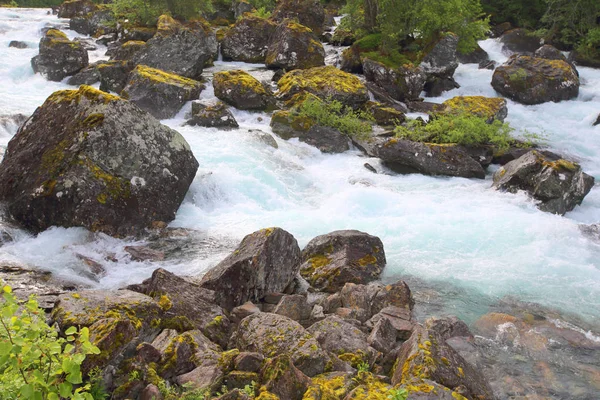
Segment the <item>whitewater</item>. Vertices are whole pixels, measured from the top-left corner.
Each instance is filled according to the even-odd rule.
[[[192,108],[188,103],[175,118],[161,122],[179,131],[186,138],[200,164],[198,173],[171,227],[195,230],[196,245],[180,257],[158,262],[133,262],[124,247],[130,245],[145,245],[146,241],[117,239],[78,228],[53,228],[36,236],[14,228],[7,228],[15,240],[0,247],[0,261],[27,264],[94,287],[116,288],[145,279],[160,266],[181,275],[197,275],[219,262],[245,235],[267,226],[278,226],[295,235],[301,247],[317,235],[340,229],[357,229],[382,238],[388,261],[383,280],[407,279],[422,307],[430,306],[440,314],[454,314],[471,322],[488,311],[490,305],[505,298],[540,304],[585,321],[585,333],[597,338],[600,322],[600,241],[581,232],[581,226],[600,222],[600,190],[595,186],[580,206],[563,217],[539,211],[526,194],[506,194],[491,189],[493,165],[485,180],[392,174],[376,159],[366,157],[356,150],[331,156],[296,140],[284,141],[273,135],[278,147],[267,144],[258,130],[271,135],[269,114],[232,110],[241,128],[231,131],[185,126],[185,115]],[[584,171],[600,180],[600,127],[591,127],[600,110],[600,70],[580,67],[581,87],[578,99],[526,107],[508,100],[508,122],[514,127],[516,136],[529,132],[544,136],[545,146],[581,164]],[[41,10],[0,8],[0,116],[31,115],[53,91],[75,87],[62,83],[50,82],[32,72],[30,59],[37,54],[42,27],[59,26],[71,38],[79,36],[68,29],[68,22]],[[479,70],[476,65],[460,65],[454,77],[461,87],[429,101],[439,102],[458,95],[497,96],[490,84],[493,71]],[[243,68],[264,81],[273,74],[259,65],[218,62],[204,73],[207,80],[218,70]],[[86,277],[80,254],[102,264],[107,274],[98,281]],[[0,146],[2,153],[19,126],[0,117]],[[502,63],[507,57],[495,39],[480,42],[492,59]],[[210,82],[200,96],[201,101],[215,101]],[[28,49],[8,48],[11,39],[27,42]],[[90,53],[90,63],[103,58],[104,47]],[[375,174],[363,167],[368,162],[381,173]]]

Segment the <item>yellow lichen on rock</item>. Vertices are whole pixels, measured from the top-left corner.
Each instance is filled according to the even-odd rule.
[[[246,72],[241,70],[234,70],[230,71],[225,71],[216,73],[213,78],[214,85],[222,85],[230,87],[235,86],[241,86],[243,90],[253,91],[258,94],[267,95],[266,91],[262,84],[254,77]]]
[[[332,66],[327,66],[323,67],[316,67],[303,70],[297,70],[291,71],[286,74],[278,81],[279,95],[283,98],[289,99],[294,95],[302,91],[307,91],[314,94],[330,91],[332,92],[355,93],[359,94],[366,93],[366,88],[360,80],[355,76],[340,70]]]
[[[199,82],[192,79],[186,78],[176,74],[170,73],[143,65],[137,65],[133,73],[138,75],[153,82],[161,83],[165,83],[170,85],[187,86],[195,86],[199,84]]]
[[[441,103],[446,107],[445,112],[456,113],[466,113],[481,117],[486,119],[495,117],[502,108],[506,106],[506,100],[498,97],[491,98],[482,96],[458,96]]]

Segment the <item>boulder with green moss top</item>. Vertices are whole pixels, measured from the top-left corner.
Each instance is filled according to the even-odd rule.
[[[351,30],[341,28],[337,28],[333,34],[331,40],[331,44],[338,46],[351,46],[356,39],[354,34]]]
[[[109,9],[99,9],[82,16],[78,16],[72,17],[69,23],[69,28],[81,34],[93,36],[96,35],[103,35],[117,32],[116,26],[118,25],[113,11]]]
[[[99,7],[90,0],[72,0],[70,1],[66,1],[61,4],[58,9],[58,18],[71,18],[79,16],[84,16],[91,12],[95,11]]]
[[[353,380],[355,388],[342,399],[347,400],[379,400],[394,399],[395,392],[390,384],[384,381],[379,377],[370,372],[360,371]]]
[[[141,41],[146,42],[152,38],[156,32],[156,27],[148,27],[134,26],[121,22],[119,26],[119,35],[121,42],[125,43],[129,41]]]
[[[173,20],[167,20],[163,18],[162,23],[158,23],[158,29],[154,37],[146,42],[147,46],[135,54],[133,60],[135,64],[140,64],[193,79],[200,79],[204,67],[211,64],[216,57],[218,48],[215,33],[206,25],[201,22],[196,22],[183,25]]]
[[[405,101],[418,99],[425,86],[426,80],[426,75],[420,67],[405,65],[394,68],[385,65],[379,62],[367,58],[363,58],[362,62],[364,73],[367,80],[376,84],[383,89],[394,99],[400,101]]]
[[[534,33],[526,29],[520,28],[516,28],[504,32],[499,40],[503,45],[503,50],[513,53],[517,53],[530,54],[535,52],[542,44],[541,38]]]
[[[167,127],[132,103],[88,86],[83,86],[76,90],[62,90],[51,95],[19,130],[10,142],[0,170],[0,198],[4,203],[8,214],[24,228],[34,232],[40,232],[52,226],[74,227],[79,226],[117,236],[139,233],[154,223],[172,220],[195,175],[198,165],[185,139],[177,132]]]
[[[532,197],[539,202],[538,206],[540,210],[562,215],[578,206],[594,185],[594,177],[583,172],[579,164],[560,158],[553,157],[534,150],[506,164],[495,172],[493,187],[497,189],[515,193],[520,190],[524,190]]]
[[[273,357],[284,354],[290,356],[294,366],[308,376],[313,376],[323,373],[329,360],[328,356],[323,350],[315,338],[298,323],[284,316],[268,313],[258,313],[247,317],[242,320],[237,330],[232,337],[229,345],[230,349],[234,347],[241,350],[261,353],[266,357]]]
[[[365,86],[356,76],[342,71],[332,66],[325,66],[301,70],[297,70],[286,73],[277,83],[279,88],[278,97],[284,100],[290,100],[296,95],[302,93],[309,93],[324,100],[329,99],[338,101],[343,104],[353,108],[357,108],[365,104],[369,99],[367,90]]]
[[[60,81],[66,77],[75,74],[87,66],[89,62],[88,58],[88,54],[80,42],[70,41],[64,33],[56,29],[49,29],[41,39],[39,45],[39,54],[31,59],[31,64],[34,72],[39,73],[47,79],[53,81]]]
[[[226,33],[221,44],[222,55],[224,60],[229,60],[253,63],[264,63],[268,47],[276,28],[276,24],[269,20],[251,15],[247,15],[240,20],[230,29]]]
[[[291,357],[287,354],[283,354],[268,360],[263,367],[261,373],[261,379],[262,387],[282,399],[297,400],[302,400],[305,392],[312,382],[311,379],[294,366]]]
[[[325,52],[323,47],[317,37],[311,29],[305,26],[289,20],[284,20],[276,29],[273,35],[266,54],[265,63],[268,68],[290,70],[311,68],[325,65]]]
[[[100,90],[108,92],[120,93],[126,85],[130,74],[134,67],[133,63],[126,61],[107,61],[97,65],[97,68],[100,75]]]
[[[145,48],[146,44],[144,41],[137,41],[131,40],[124,43],[111,54],[110,59],[113,60],[119,60],[128,61],[133,59],[138,52]]]
[[[285,19],[296,20],[301,24],[309,28],[317,34],[320,34],[323,30],[325,19],[325,11],[322,4],[319,0],[283,0],[278,2],[271,18],[277,22],[285,21]]]
[[[280,228],[266,228],[250,234],[245,237],[235,251],[204,275],[200,283],[202,287],[214,290],[217,295],[217,302],[225,309],[229,310],[249,300],[258,301],[268,293],[281,292],[288,286],[298,272],[301,259],[301,253],[296,240],[291,234]]]
[[[305,393],[303,400],[313,400],[344,399],[345,397],[351,390],[354,385],[354,381],[352,379],[353,373],[337,371],[319,375],[312,378],[311,385]]]
[[[473,159],[470,154],[460,146],[452,144],[436,144],[416,142],[402,139],[393,138],[381,143],[376,143],[372,151],[378,157],[393,171],[404,174],[411,173],[419,173],[427,175],[437,175],[484,179],[485,172],[481,164]]]
[[[317,148],[323,152],[328,153],[340,153],[349,150],[349,138],[336,129],[319,125],[311,118],[291,111],[278,111],[273,114],[270,125],[274,133],[286,140],[293,138],[297,138],[301,141]]]
[[[439,113],[450,113],[457,114],[466,113],[484,118],[490,123],[497,119],[503,123],[508,114],[507,102],[504,98],[496,97],[491,98],[482,96],[456,96],[442,103],[442,108],[437,111]]]
[[[339,290],[348,282],[360,284],[367,283],[378,279],[381,274],[386,263],[386,259],[383,244],[379,238],[357,230],[335,231],[312,239],[302,251],[303,263],[300,270],[301,275],[316,289],[333,293]]]
[[[571,99],[578,96],[580,82],[577,73],[566,61],[558,60],[553,60],[521,55],[512,55],[507,62],[496,69],[492,78],[492,87],[501,94],[518,102],[530,105],[552,101],[556,102]]]
[[[275,107],[274,98],[257,79],[245,71],[239,70],[216,72],[213,77],[213,85],[216,97],[228,104],[239,109],[248,110],[265,110]]]
[[[381,126],[386,127],[393,127],[402,123],[405,122],[406,118],[405,114],[401,111],[397,109],[387,105],[382,104],[377,102],[369,101],[365,106],[366,110],[372,115],[376,123]]]
[[[190,125],[196,125],[206,127],[213,127],[221,129],[234,129],[239,127],[239,126],[233,115],[224,102],[218,102],[212,105],[205,105],[199,102],[193,102],[192,105],[191,117],[186,123]]]
[[[430,319],[422,326],[417,327],[411,336],[401,347],[398,353],[395,370],[393,371],[392,384],[397,385],[402,385],[410,391],[414,391],[420,387],[427,393],[428,381],[432,381],[458,392],[467,399],[476,400],[492,400],[496,398],[488,382],[481,372],[462,357],[446,342],[453,337],[470,333],[463,328],[464,323],[456,320]]]
[[[169,73],[142,65],[139,65],[130,73],[127,84],[122,90],[121,95],[158,119],[164,119],[174,117],[187,101],[194,100],[198,98],[201,92],[204,87],[200,82],[174,74]]]

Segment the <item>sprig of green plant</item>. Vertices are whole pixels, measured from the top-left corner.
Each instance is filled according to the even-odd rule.
[[[406,400],[409,394],[407,390],[403,388],[399,388],[401,389],[391,389],[388,393],[388,394],[387,398],[391,400]]]

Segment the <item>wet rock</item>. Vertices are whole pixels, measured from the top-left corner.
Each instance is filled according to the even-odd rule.
[[[484,50],[477,44],[474,50],[466,54],[460,53],[462,52],[457,52],[457,57],[460,63],[467,64],[478,64],[489,61],[489,56],[485,50]]]
[[[530,54],[535,52],[541,46],[541,39],[532,32],[526,29],[518,28],[505,31],[499,40],[503,43],[503,49],[515,53],[523,53]]]
[[[294,365],[305,374],[312,377],[323,372],[329,359],[327,355],[321,348],[315,338],[310,334],[298,323],[288,318],[276,314],[264,313],[258,313],[244,319],[230,341],[230,348],[234,347],[244,351],[257,352],[262,354],[266,357],[274,357],[282,354],[289,355]]]
[[[205,105],[199,102],[192,102],[192,112],[191,117],[186,123],[190,125],[196,125],[206,127],[213,127],[221,129],[234,129],[239,127],[239,126],[233,115],[224,103],[218,102],[213,105]]]
[[[269,228],[258,231],[246,236],[235,251],[216,266],[205,274],[201,282],[201,286],[215,291],[219,297],[218,301],[221,306],[229,310],[249,300],[260,300],[266,293],[277,292],[282,292],[289,284],[298,272],[301,258],[301,253],[297,243],[293,236],[280,228]]]
[[[273,12],[272,19],[277,22],[281,22],[287,19],[297,21],[301,24],[309,28],[318,35],[322,32],[325,21],[325,11],[322,4],[319,0],[281,0],[277,5]]]
[[[367,339],[367,343],[374,348],[384,354],[388,353],[394,348],[397,338],[397,331],[391,323],[388,318],[381,318],[375,325],[373,329]]]
[[[332,45],[339,46],[351,46],[356,39],[354,33],[347,29],[337,28],[334,33],[330,41]]]
[[[95,11],[97,8],[96,4],[89,0],[72,0],[70,1],[66,1],[61,4],[58,9],[58,18],[71,18],[79,16],[84,16],[91,12]]]
[[[164,253],[150,248],[145,246],[127,246],[123,249],[130,254],[132,260],[137,261],[160,261],[164,260],[165,255]]]
[[[10,141],[0,172],[0,197],[6,202],[8,213],[25,228],[37,233],[51,226],[79,226],[113,235],[137,234],[156,221],[168,221],[172,220],[194,177],[198,165],[185,140],[179,133],[163,125],[133,104],[88,86],[83,86],[76,90],[64,90],[53,93]]]
[[[276,29],[273,35],[266,54],[265,63],[268,68],[289,70],[298,69],[304,69],[321,66],[325,65],[325,53],[322,45],[316,36],[310,28],[288,20],[284,20]]]
[[[296,95],[303,93],[309,93],[323,100],[331,99],[353,108],[357,108],[365,104],[369,99],[367,90],[365,86],[356,76],[342,71],[332,66],[326,66],[288,72],[277,83],[279,88],[278,97],[283,100],[290,100]]]
[[[600,125],[600,114],[599,114],[597,119],[596,120],[593,124],[593,126],[595,126]]]
[[[496,97],[492,98],[480,96],[457,96],[443,102],[441,105],[445,107],[438,111],[444,113],[466,113],[486,119],[490,123],[497,119],[503,123],[508,114],[507,102],[504,98]]]
[[[442,92],[456,88],[457,84],[452,78],[458,65],[457,52],[458,36],[449,32],[441,38],[425,56],[419,66],[421,70],[425,73],[427,77],[424,89],[431,96],[440,96]]]
[[[550,60],[528,56],[513,55],[507,62],[496,69],[492,79],[492,85],[494,89],[503,95],[524,104],[538,104],[550,101],[556,102],[577,97],[579,90],[579,78],[574,70],[567,62],[559,60]]]
[[[361,74],[364,72],[361,57],[361,53],[353,47],[343,50],[340,56],[339,62],[339,66],[341,70],[349,73]]]
[[[504,22],[502,23],[501,23],[491,27],[490,32],[490,37],[494,38],[498,38],[499,37],[506,32],[514,28],[510,22]]]
[[[277,25],[266,19],[255,16],[249,15],[239,20],[225,35],[221,44],[221,49],[224,60],[229,60],[246,62],[251,63],[264,63],[268,48]]]
[[[302,400],[308,387],[312,382],[305,374],[295,367],[289,355],[283,354],[267,361],[263,368],[261,380],[265,388],[270,392],[276,395],[281,399],[298,400]]]
[[[133,59],[136,64],[140,64],[193,79],[200,79],[204,67],[213,60],[217,51],[217,40],[214,32],[200,22],[184,26],[172,20],[162,24],[153,38],[147,41],[147,46],[138,52]]]
[[[452,390],[456,390],[468,399],[496,399],[487,381],[481,372],[468,363],[450,346],[445,341],[450,338],[447,331],[441,332],[429,325],[431,321],[427,320],[424,327],[419,327],[401,347],[397,359],[397,366],[392,378],[392,384],[410,385],[419,386],[428,383],[424,380],[434,381]]]
[[[437,97],[441,96],[443,92],[452,90],[461,87],[453,78],[444,77],[430,76],[427,81],[424,88],[425,92],[428,97]]]
[[[127,84],[122,92],[122,96],[134,103],[139,107],[159,119],[171,118],[175,116],[187,101],[193,100],[198,98],[204,86],[199,82],[194,80],[141,65],[138,65],[129,76]]]
[[[60,81],[67,76],[73,75],[88,65],[88,56],[87,52],[80,43],[69,40],[65,34],[56,29],[50,29],[45,34],[40,41],[39,48],[39,55],[33,57],[31,61],[32,67],[35,73],[39,73],[47,79],[53,81]]]
[[[536,50],[534,54],[535,57],[542,58],[550,60],[556,60],[567,61],[567,59],[562,52],[561,52],[552,45],[545,44]]]
[[[129,78],[130,73],[133,68],[133,64],[127,61],[108,61],[97,65],[97,68],[100,75],[100,90],[108,92],[120,93],[125,87]]]
[[[251,372],[258,372],[261,370],[264,360],[264,356],[259,353],[246,352],[242,352],[234,359],[235,370]]]
[[[368,59],[363,59],[363,68],[366,79],[382,88],[395,100],[404,101],[418,99],[425,86],[426,80],[426,75],[420,67],[412,67],[404,66],[394,69],[388,67],[376,61]]]
[[[484,179],[485,172],[479,163],[471,158],[469,154],[458,145],[448,144],[444,145],[415,142],[408,140],[392,138],[381,144],[375,146],[374,153],[389,167],[397,173],[421,173],[427,175],[437,175]]]
[[[594,178],[584,173],[579,165],[568,160],[552,158],[534,150],[503,166],[494,175],[494,188],[511,192],[523,190],[540,202],[539,206],[540,210],[562,215],[578,206],[594,185]]]
[[[484,60],[486,61],[481,61],[479,64],[478,69],[484,69],[491,70],[493,71],[496,67],[496,62],[492,60]]]
[[[28,47],[27,43],[21,41],[17,41],[13,40],[14,41],[10,41],[8,47],[22,49],[28,48]]]
[[[75,86],[86,85],[91,85],[96,83],[100,81],[101,77],[100,73],[97,67],[100,64],[102,64],[102,62],[91,64],[84,68],[74,75],[67,80],[67,84]]]
[[[385,265],[386,261],[383,245],[379,238],[357,230],[346,230],[344,231],[336,231],[316,237],[309,242],[302,252],[303,263],[300,269],[301,275],[310,282],[313,287],[328,292],[335,292],[339,290],[347,283],[367,283],[378,279]]]
[[[215,73],[213,79],[213,85],[216,97],[228,104],[239,109],[248,110],[265,110],[274,107],[274,98],[257,79],[246,72],[241,70],[234,70]]]
[[[135,58],[136,54],[142,50],[146,47],[146,43],[143,41],[137,41],[131,40],[124,43],[112,53],[110,59],[113,60],[129,61]]]
[[[76,32],[85,35],[96,36],[112,33],[116,33],[116,24],[117,22],[113,11],[108,9],[99,9],[82,16],[75,16],[71,18],[69,25],[69,29],[73,30]]]
[[[312,308],[308,305],[306,297],[301,295],[285,295],[279,302],[277,306],[273,312],[276,314],[282,315],[296,321],[304,321],[309,319],[311,314]]]

